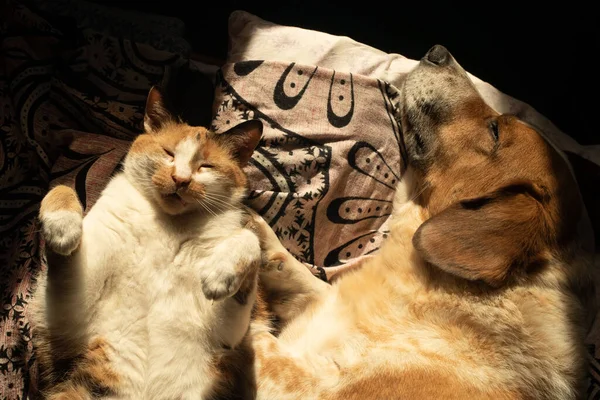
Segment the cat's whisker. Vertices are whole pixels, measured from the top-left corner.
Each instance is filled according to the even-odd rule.
[[[216,197],[210,194],[206,194],[204,197],[205,200],[209,200],[215,203],[222,204],[222,205],[231,206],[230,198],[228,196],[227,200]]]
[[[232,196],[218,193],[210,193],[205,195],[208,197],[211,197],[220,199],[225,200],[230,200]]]
[[[231,194],[218,192],[212,192],[209,194],[218,197],[225,198],[229,199],[231,196]]]
[[[234,207],[228,202],[226,202],[222,200],[212,198],[208,196],[207,196],[203,199],[209,203],[217,206],[217,205],[224,209],[230,209]]]
[[[396,206],[396,212],[401,213],[403,209],[407,208],[405,207],[410,207],[410,203],[412,202],[425,192],[426,189],[430,186],[430,182],[426,182],[420,187],[419,187],[417,191],[412,194],[410,198],[409,198],[405,201],[402,202],[402,204]]]
[[[209,204],[210,206],[215,208],[217,210],[215,211],[221,212],[226,211],[223,208],[217,205],[209,203],[210,202],[206,202],[208,207]]]
[[[226,195],[218,193],[206,193],[205,196],[208,197],[215,199],[216,199],[227,202],[228,204],[231,200],[231,195]]]
[[[208,213],[214,216],[216,215],[212,212],[212,210],[210,209],[205,205],[199,202],[199,203],[202,208],[203,209]]]
[[[216,213],[211,209],[209,208],[207,204],[203,204],[205,203],[198,201],[200,200],[195,199],[202,208],[209,213],[215,217],[216,217]]]
[[[411,202],[415,200],[418,197],[425,192],[425,191],[430,185],[430,183],[429,182],[425,182],[425,184],[421,186],[420,190],[417,191],[409,200],[409,202]]]
[[[219,212],[224,212],[233,209],[232,207],[223,206],[223,205],[212,203],[210,201],[206,201],[206,203],[215,209]]]
[[[216,192],[212,192],[212,193],[209,194],[212,195],[221,197],[228,198],[230,197],[230,196],[226,194]]]
[[[217,199],[211,198],[213,197],[208,197],[209,200],[215,202],[220,205],[227,209],[237,208],[239,207],[233,204],[232,203],[230,198],[228,201],[225,201]]]
[[[217,205],[209,203],[206,203],[207,207],[211,208],[211,209],[215,214],[215,216],[217,212],[223,212],[224,210],[219,208]],[[216,211],[213,209],[216,208]]]

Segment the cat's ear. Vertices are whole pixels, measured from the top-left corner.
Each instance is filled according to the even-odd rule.
[[[238,163],[243,166],[249,161],[262,136],[263,128],[263,123],[259,120],[250,120],[239,124],[225,132],[219,135],[222,139],[226,140],[228,144],[233,150],[233,155]]]
[[[167,109],[162,91],[154,85],[149,92],[146,103],[144,121],[144,125],[145,131],[149,133],[159,131],[166,123],[174,121],[174,117]]]

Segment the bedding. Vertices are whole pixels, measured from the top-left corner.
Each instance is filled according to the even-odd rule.
[[[36,365],[26,307],[39,269],[45,268],[36,218],[40,200],[51,185],[61,183],[74,186],[87,213],[111,175],[120,170],[120,163],[132,139],[141,132],[145,97],[151,84],[160,84],[177,94],[174,105],[186,121],[200,125],[210,124],[219,132],[241,120],[259,118],[265,125],[264,137],[247,170],[251,187],[248,203],[270,223],[288,249],[322,279],[331,280],[375,252],[386,236],[389,207],[400,169],[399,132],[394,116],[397,84],[416,61],[384,53],[346,38],[272,24],[244,12],[235,12],[230,19],[230,51],[227,63],[215,74],[216,67],[197,62],[183,36],[183,25],[176,19],[113,10],[102,5],[76,0],[30,1],[25,4],[11,0],[0,4],[0,291],[0,398],[19,399],[35,388]],[[477,87],[488,90],[497,107],[509,107],[545,127],[558,145],[594,165],[600,164],[595,148],[585,148],[558,131],[528,106],[516,101],[505,103],[505,96],[480,80]],[[600,366],[594,355],[600,332],[590,334],[590,399],[600,398]]]

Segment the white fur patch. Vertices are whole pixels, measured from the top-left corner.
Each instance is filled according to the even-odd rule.
[[[57,211],[45,212],[41,217],[43,235],[46,241],[46,245],[55,252],[62,255],[69,255],[78,247],[82,236],[82,217],[78,212],[65,210],[59,210]]]
[[[192,162],[196,153],[198,149],[198,142],[192,138],[188,137],[180,142],[178,144],[175,151],[175,175],[187,179],[191,179],[193,172],[192,166]]]
[[[233,295],[239,290],[243,277],[238,272],[240,265],[247,265],[261,259],[260,244],[257,237],[250,231],[244,230],[235,238],[235,244],[230,241],[225,241],[217,245],[214,249],[211,256],[202,262],[200,275],[202,280],[202,288],[206,297],[209,299],[219,300]]]

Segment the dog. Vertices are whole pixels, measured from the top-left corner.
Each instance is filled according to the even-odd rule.
[[[586,372],[584,334],[595,309],[593,257],[585,239],[586,216],[575,178],[563,156],[533,128],[512,115],[499,115],[484,102],[465,71],[443,45],[434,45],[407,76],[401,88],[400,120],[408,163],[395,196],[390,235],[377,255],[330,285],[317,279],[283,247],[269,226],[257,216],[254,221],[267,260],[260,274],[265,299],[280,322],[278,334],[274,334],[267,313],[254,319],[249,336],[254,357],[253,368],[258,399],[323,399],[328,400],[405,399],[575,399],[583,395]]]

